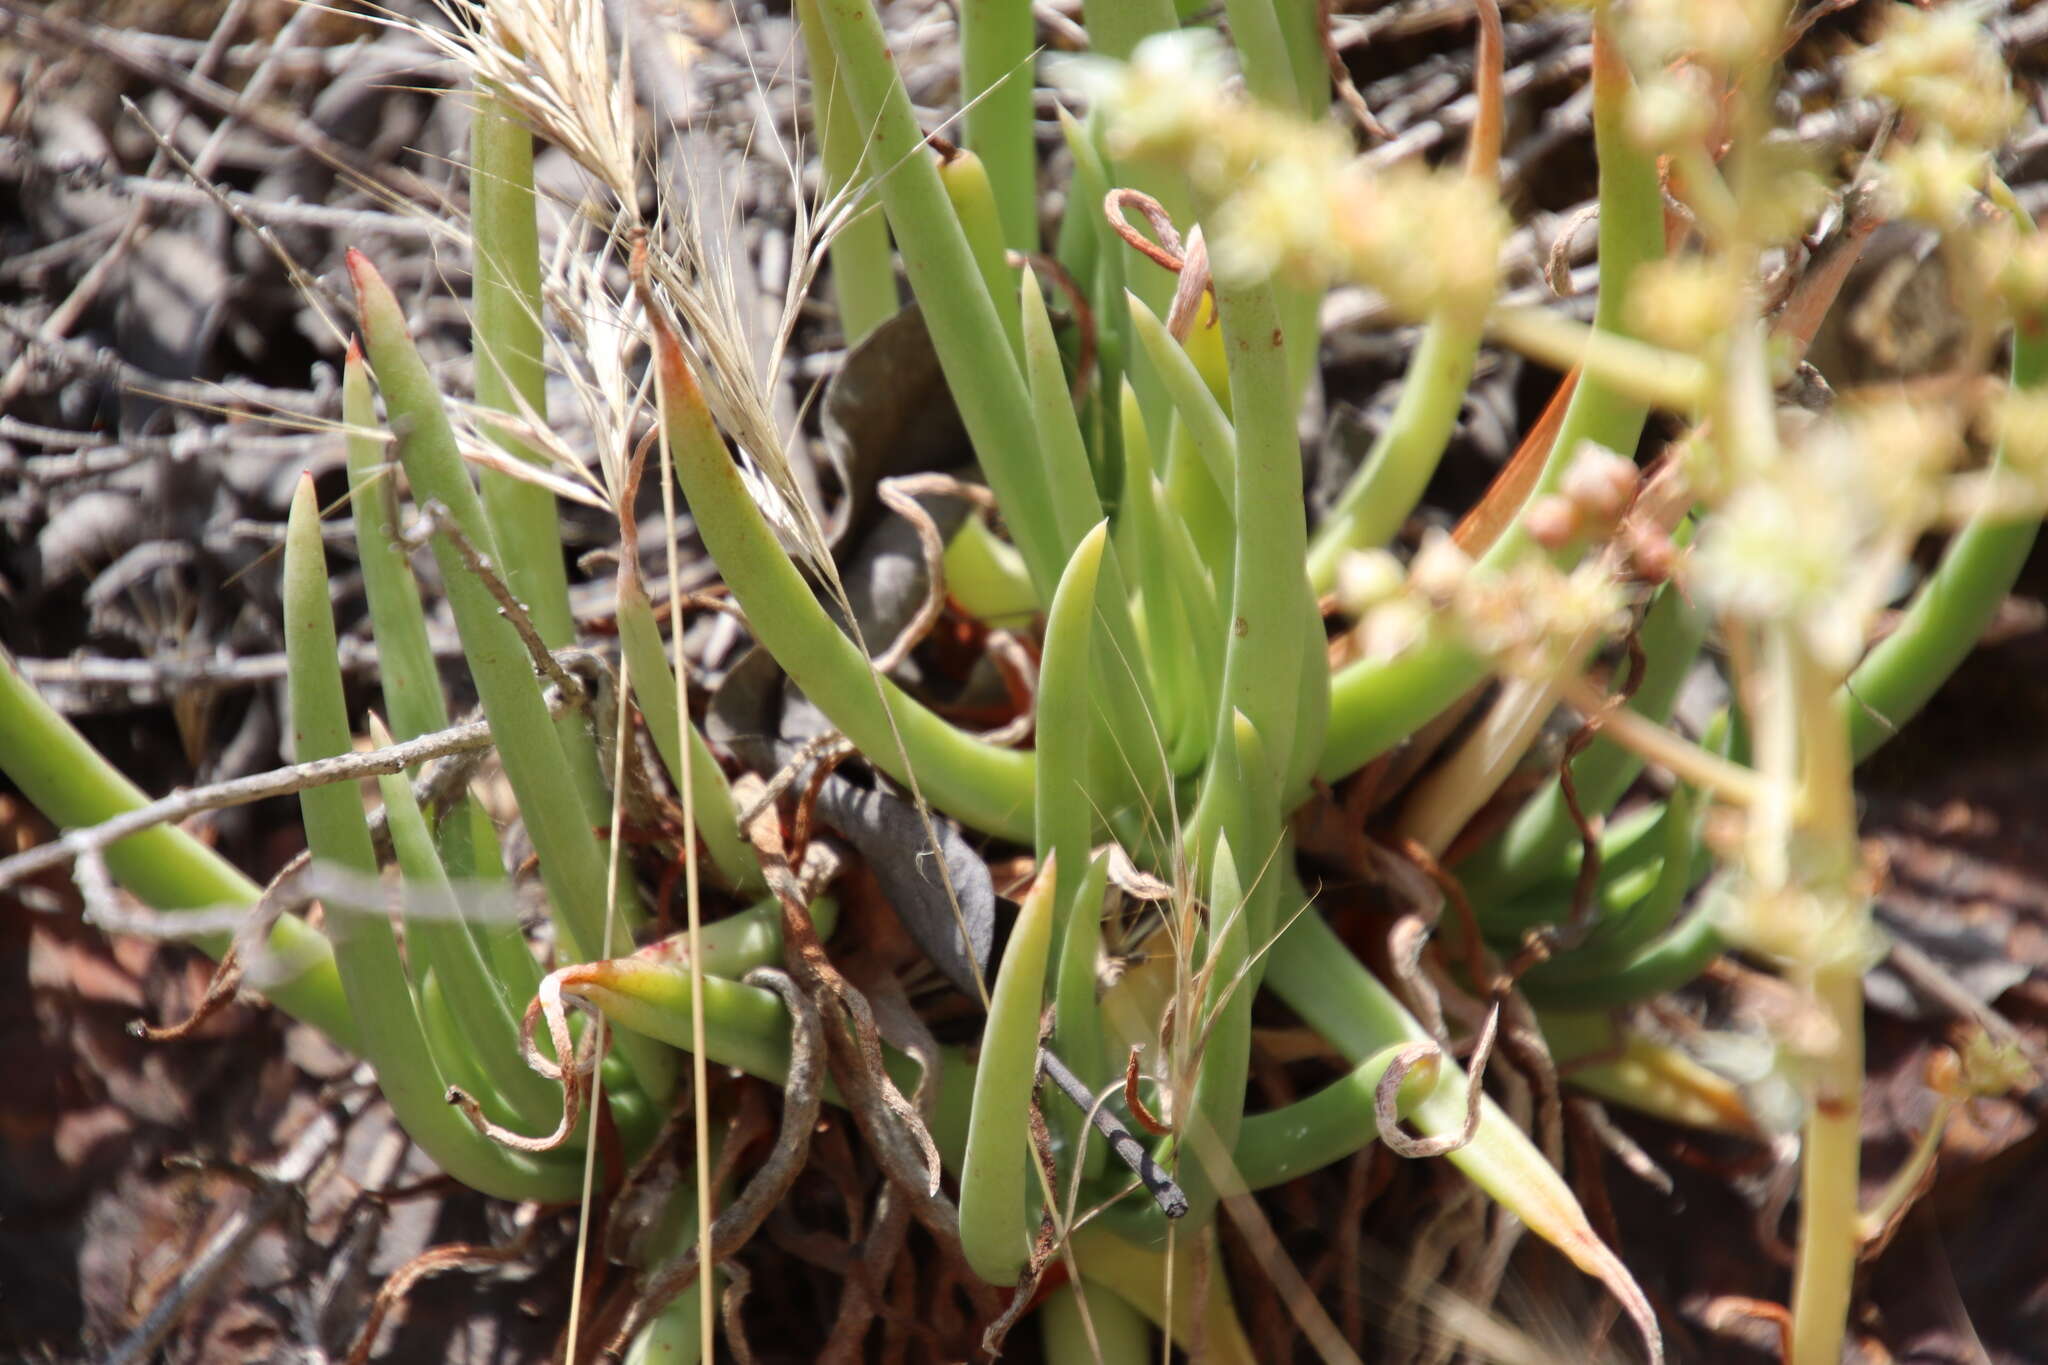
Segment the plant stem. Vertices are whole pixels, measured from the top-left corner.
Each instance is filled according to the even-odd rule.
[[[1810,1081],[1812,1110],[1806,1124],[1801,1152],[1801,1232],[1792,1303],[1792,1347],[1788,1365],[1836,1365],[1840,1360],[1860,1242],[1859,1184],[1863,1074],[1862,1022],[1863,994],[1860,969],[1833,969],[1817,975],[1811,983],[1812,998],[1840,1030],[1835,1044],[1815,1062]]]
[[[1611,20],[1603,12],[1594,23],[1592,88],[1595,149],[1598,166],[1598,229],[1599,290],[1593,324],[1595,333],[1627,339],[1633,280],[1643,265],[1663,255],[1665,248],[1663,195],[1656,158],[1639,145],[1627,123],[1633,81],[1611,33]],[[1626,456],[1633,456],[1647,416],[1646,404],[1607,375],[1590,369],[1582,370],[1545,465],[1524,503],[1553,491],[1583,442],[1589,440]],[[1518,517],[1503,538],[1520,543],[1525,533]]]
[[[1634,403],[1662,408],[1681,415],[1693,414],[1705,396],[1706,368],[1694,356],[1600,330],[1538,306],[1498,307],[1488,318],[1487,331],[1495,341],[1558,370],[1581,369],[1581,384],[1588,378],[1601,380]]]
[[[1234,476],[1235,566],[1221,713],[1216,720],[1217,747],[1233,744],[1233,714],[1241,712],[1259,736],[1269,763],[1285,766],[1299,724],[1314,723],[1300,711],[1302,602],[1310,596],[1304,570],[1306,543],[1301,458],[1280,319],[1271,288],[1230,289],[1218,286],[1218,300],[1229,361],[1236,448]],[[1276,766],[1271,778],[1276,789],[1285,776]]]
[[[1830,675],[1796,635],[1796,625],[1771,626],[1767,661],[1781,665],[1768,682],[1793,694],[1799,747],[1799,806],[1796,839],[1787,839],[1788,869],[1806,887],[1812,913],[1824,919],[1808,935],[1815,958],[1795,966],[1830,1035],[1817,1056],[1809,1058],[1808,1111],[1802,1148],[1801,1227],[1792,1303],[1793,1341],[1790,1365],[1833,1365],[1840,1357],[1860,1247],[1859,1172],[1864,1079],[1863,954],[1871,933],[1868,899],[1861,887],[1849,734],[1833,703],[1838,675]]]

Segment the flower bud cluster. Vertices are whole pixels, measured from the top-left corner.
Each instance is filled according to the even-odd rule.
[[[1890,100],[1925,133],[1938,133],[1960,147],[1984,152],[1997,145],[2016,122],[2021,109],[2005,61],[1987,24],[1984,7],[1974,4],[1949,4],[1930,9],[1904,3],[1892,5],[1881,37],[1855,54],[1847,71],[1848,90],[1853,94]]]
[[[1530,553],[1503,571],[1479,571],[1449,537],[1438,533],[1424,544],[1411,567],[1408,583],[1420,606],[1450,615],[1470,646],[1489,657],[1503,674],[1535,680],[1553,679],[1582,654],[1589,636],[1616,636],[1627,630],[1628,606],[1624,590],[1606,565],[1591,559],[1567,574],[1544,556]]]
[[[1512,225],[1493,188],[1459,172],[1406,165],[1375,172],[1358,161],[1343,130],[1260,106],[1232,88],[1225,59],[1213,35],[1185,32],[1154,37],[1139,46],[1127,68],[1099,83],[1109,121],[1109,150],[1119,158],[1163,158],[1184,167],[1197,191],[1218,201],[1208,235],[1212,266],[1225,283],[1249,284],[1281,274],[1317,286],[1340,278],[1380,289],[1395,309],[1413,318],[1449,308],[1478,322],[1496,294],[1499,253]]]
[[[1986,442],[1995,444],[2000,457],[1995,464],[1955,476],[1951,481],[1948,500],[1950,521],[1961,523],[1987,514],[1996,517],[2039,516],[2048,506],[2048,397],[2036,391],[2020,390],[2004,392],[1979,414],[1979,425]]]
[[[1981,252],[1979,263],[1984,277],[2015,319],[2026,319],[2036,326],[2048,308],[2048,235],[2022,230],[2003,219],[1997,228],[1980,232],[1973,238]]]
[[[1872,403],[1789,430],[1790,445],[1774,464],[1745,473],[1705,522],[1690,561],[1688,583],[1710,608],[1750,622],[1797,622],[1817,658],[1846,670],[1863,648],[1871,584],[1888,580],[1910,539],[1939,515],[1943,480],[1963,451],[1958,416],[1947,403],[1898,399]]]
[[[1881,187],[1890,213],[1896,217],[1918,221],[1940,229],[1953,230],[1967,225],[1991,165],[1986,149],[1959,144],[1936,132],[1891,149],[1883,161]]]
[[[1886,153],[1884,186],[1895,213],[1947,229],[1964,225],[1989,170],[1989,157],[2015,124],[2022,110],[2005,62],[1977,4],[1953,4],[1930,10],[1907,4],[1892,5],[1881,37],[1854,55],[1847,72],[1849,93],[1884,99],[1898,106],[1915,135]]]
[[[1642,70],[1657,69],[1679,59],[1697,60],[1718,69],[1731,70],[1774,58],[1787,10],[1784,0],[1717,0],[1713,3],[1700,3],[1696,0],[1639,0],[1617,10],[1632,63]]]
[[[1576,451],[1555,492],[1536,499],[1526,514],[1526,523],[1533,538],[1553,553],[1576,541],[1591,537],[1604,537],[1615,529],[1640,488],[1640,472],[1633,461],[1592,441],[1584,441]]]
[[[1589,636],[1619,636],[1629,623],[1627,592],[1608,566],[1594,558],[1569,574],[1556,568],[1545,555],[1529,554],[1505,571],[1481,570],[1448,533],[1432,528],[1403,575],[1396,560],[1386,551],[1366,551],[1349,556],[1338,572],[1337,593],[1346,611],[1360,618],[1359,635],[1366,656],[1387,658],[1412,644],[1433,619],[1448,618],[1472,648],[1488,656],[1503,674],[1538,680],[1552,679],[1582,655]]]
[[[1989,434],[2001,447],[2004,463],[2011,472],[2036,484],[2048,486],[2048,394],[2036,389],[2008,390],[1987,409],[1986,418]]]
[[[1740,268],[1724,256],[1673,256],[1644,263],[1636,270],[1627,299],[1627,321],[1632,331],[1641,338],[1676,351],[1697,354],[1744,316],[1748,308],[1747,282]]]
[[[1724,893],[1710,898],[1706,909],[1730,944],[1768,960],[1815,973],[1837,968],[1862,974],[1882,961],[1887,949],[1880,933],[1875,929],[1860,898],[1798,884],[1770,887],[1738,874],[1730,878]]]
[[[2042,1079],[2021,1048],[2012,1041],[1995,1039],[1983,1028],[1972,1028],[1958,1043],[1955,1093],[1962,1098],[1992,1097],[2031,1090]]]

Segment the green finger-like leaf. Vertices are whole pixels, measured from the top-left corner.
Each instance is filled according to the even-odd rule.
[[[1396,1042],[1429,1040],[1425,1031],[1315,913],[1305,913],[1294,918],[1273,945],[1266,980],[1287,1003],[1356,1065]],[[1641,1291],[1614,1251],[1601,1241],[1568,1184],[1531,1141],[1490,1099],[1482,1099],[1480,1120],[1471,1140],[1446,1157],[1481,1189],[1634,1309],[1642,1307]],[[1464,1125],[1468,1081],[1461,1069],[1446,1062],[1435,1091],[1415,1104],[1412,1121],[1424,1134],[1458,1133]],[[1655,1332],[1653,1319],[1644,1324],[1645,1332]]]
[[[1396,406],[1360,466],[1321,525],[1308,554],[1309,575],[1317,591],[1329,591],[1343,556],[1356,549],[1388,545],[1414,510],[1450,442],[1477,360],[1482,334],[1459,309],[1445,309],[1430,320],[1415,351]]]
[[[1102,942],[1102,915],[1109,870],[1109,856],[1106,850],[1089,861],[1085,873],[1067,904],[1066,920],[1058,942],[1055,975],[1055,1046],[1061,1058],[1097,1094],[1108,1074],[1102,1018],[1096,991]],[[1092,1139],[1092,1129],[1085,1114],[1076,1110],[1068,1116],[1068,1149],[1079,1153],[1085,1178],[1099,1176],[1107,1160],[1107,1148]]]
[[[866,757],[899,780],[906,780],[905,752],[930,803],[973,827],[1021,841],[1032,837],[1034,756],[998,747],[964,734],[882,679],[879,694],[868,661],[828,617],[776,539],[721,439],[679,342],[658,320],[655,327],[656,363],[664,432],[700,531],[760,642]]]
[[[1134,293],[1127,295],[1131,325],[1150,372],[1164,389],[1182,422],[1193,449],[1219,489],[1229,490],[1234,484],[1236,436],[1228,417],[1186,351],[1175,341],[1162,320]],[[1137,373],[1146,373],[1145,367],[1138,367]]]
[[[471,218],[474,260],[472,338],[477,403],[484,412],[503,413],[515,423],[545,423],[547,415],[542,269],[534,178],[532,130],[507,109],[493,90],[476,91],[472,122]],[[495,537],[505,581],[549,649],[573,646],[578,636],[568,597],[567,574],[555,495],[548,489],[505,470],[485,468],[479,472],[480,495]],[[569,775],[592,824],[604,822],[611,804],[593,736],[581,715],[565,714],[554,719]],[[505,425],[487,424],[485,433],[514,460],[545,468],[548,459]]]
[[[1180,1179],[1189,1199],[1189,1211],[1182,1223],[1199,1227],[1212,1213],[1219,1193],[1235,1185],[1232,1173],[1210,1169],[1205,1153],[1230,1153],[1237,1144],[1249,1072],[1251,1009],[1255,983],[1242,979],[1250,957],[1250,892],[1241,876],[1228,833],[1219,838],[1209,866],[1207,952],[1203,967],[1208,980],[1199,1069],[1187,1124],[1204,1126],[1214,1140],[1181,1145]]]
[[[837,58],[839,77],[865,133],[868,163],[880,177],[878,188],[915,295],[923,311],[943,369],[984,470],[1000,502],[1042,598],[1048,600],[1064,563],[1053,518],[1053,494],[1039,461],[1035,426],[1020,364],[1006,342],[1000,312],[981,277],[968,242],[924,144],[926,137],[888,48],[887,38],[871,0],[830,0],[818,9]]]
[[[1069,1283],[1052,1292],[1038,1312],[1047,1360],[1099,1361],[1100,1365],[1146,1365],[1158,1356],[1152,1342],[1150,1326],[1143,1314],[1114,1293],[1097,1293],[1087,1297],[1085,1313],[1081,1303],[1082,1290]]]
[[[377,425],[369,378],[358,344],[352,341],[345,361],[342,397],[344,421],[350,431],[345,443],[352,516],[360,568],[378,655],[378,674],[386,711],[397,739],[410,739],[448,726],[448,716],[418,588],[399,538],[398,483],[386,461],[391,448],[370,433]]]
[[[1869,756],[1926,704],[1976,645],[2027,560],[2040,528],[2039,516],[2009,517],[1987,506],[1951,539],[1940,563],[1903,614],[1897,628],[1870,651],[1838,693],[1835,709],[1850,727],[1852,749],[1858,761]],[[2013,390],[2038,390],[2048,379],[2048,320],[2038,315],[2021,318],[2013,333],[2010,385]],[[1993,468],[2003,467],[2007,457],[2003,443],[1994,454]],[[2023,230],[2032,233],[2034,226],[2014,202]]]
[[[5,649],[0,647],[0,769],[51,822],[67,829],[96,825],[147,804],[145,794],[104,759],[67,720],[39,695]],[[256,904],[261,889],[185,830],[160,825],[115,842],[104,851],[108,869],[121,884],[154,909],[169,911]],[[340,985],[329,945],[320,933],[295,916],[284,916],[272,927],[265,949],[281,975],[265,992],[281,1009],[325,1032],[336,1044],[357,1051],[361,1038]],[[218,958],[231,946],[227,934],[197,938],[198,945]]]
[[[1162,1248],[1139,1246],[1116,1235],[1099,1220],[1074,1230],[1070,1243],[1086,1284],[1109,1290],[1166,1330],[1173,1343],[1190,1350],[1199,1340],[1205,1361],[1212,1365],[1252,1365],[1263,1358],[1253,1350],[1235,1310],[1227,1276],[1214,1276],[1205,1295],[1176,1291],[1195,1282],[1195,1257],[1219,1255],[1213,1237],[1191,1236],[1177,1240],[1170,1256]]]
[[[948,545],[944,561],[945,583],[949,595],[964,613],[992,626],[1015,629],[1027,625],[1041,608],[1028,572],[1016,548],[995,536],[981,515],[969,513]]]
[[[994,983],[974,1085],[967,1140],[960,1180],[959,1229],[965,1256],[976,1273],[992,1284],[1014,1284],[1029,1258],[1032,1239],[1026,1200],[1031,1152],[1029,1109],[1037,1078],[1037,1051],[1046,969],[1058,901],[1057,858],[1042,863],[1035,884],[1022,905]]]
[[[1579,834],[1560,787],[1552,786],[1524,806],[1502,835],[1460,867],[1460,877],[1475,905],[1504,900],[1559,869],[1560,860],[1570,860]],[[1710,616],[1669,584],[1661,590],[1645,616],[1639,637],[1646,668],[1627,705],[1633,711],[1659,723],[1667,716],[1705,638]],[[1608,813],[1641,771],[1642,760],[1624,747],[1602,736],[1573,762],[1574,785],[1582,811],[1589,815]]]
[[[1347,1075],[1307,1097],[1275,1110],[1244,1116],[1238,1134],[1234,1159],[1239,1175],[1250,1190],[1276,1187],[1349,1156],[1377,1139],[1376,1096],[1378,1085],[1402,1045],[1391,1045],[1365,1059]],[[1397,1104],[1397,1111],[1406,1117],[1418,1101],[1436,1088],[1441,1065],[1432,1053],[1416,1064],[1403,1081]]]
[[[686,962],[645,952],[633,956],[580,965],[555,973],[562,996],[584,1001],[614,1023],[688,1051],[693,1042],[692,975]],[[708,1059],[780,1086],[788,1078],[790,1023],[785,1007],[773,992],[716,975],[704,975],[705,1054]],[[956,1048],[942,1048],[939,1102],[929,1128],[947,1168],[958,1170],[965,1144],[973,1082],[970,1066]],[[920,1063],[885,1044],[882,1053],[889,1077],[907,1094],[920,1079]],[[835,1104],[843,1102],[828,1078],[823,1098]],[[705,926],[705,938],[713,938],[716,926]]]
[[[432,971],[470,1068],[483,1083],[476,1096],[497,1121],[545,1130],[560,1112],[561,1098],[558,1088],[526,1066],[519,1047],[519,1017],[492,981],[492,968],[476,939],[469,933],[422,812],[403,773],[379,776],[393,852],[408,885],[406,940],[417,974]],[[446,1066],[450,1054],[437,1039],[434,1056]],[[372,737],[381,743],[387,739],[372,719]],[[413,905],[422,906],[427,913],[410,913]]]
[[[598,956],[606,941],[605,913],[612,901],[605,864],[576,784],[562,780],[572,769],[525,648],[490,593],[443,536],[433,546],[478,695],[539,860],[565,956],[579,960]],[[473,544],[489,555],[497,550],[480,498],[465,469],[437,387],[410,337],[405,314],[367,258],[351,250],[349,258],[367,350],[415,497],[440,501]],[[672,1060],[626,1036],[617,1044],[630,1058],[636,1076],[654,1098],[663,1100],[674,1088]],[[611,938],[620,944],[630,941],[630,928],[615,924]]]
[[[687,726],[687,757],[679,749],[679,691],[651,604],[637,574],[620,574],[617,587],[617,620],[622,649],[627,659],[635,702],[640,706],[653,741],[678,791],[683,781],[682,763],[689,762],[695,806],[695,824],[706,851],[728,887],[743,894],[759,894],[767,889],[757,854],[741,833],[730,782],[694,723]]]
[[[1096,651],[1097,587],[1108,536],[1107,522],[1098,524],[1080,543],[1062,578],[1048,616],[1038,698],[1036,845],[1041,864],[1087,869],[1075,890],[1057,898],[1051,941],[1053,966],[1049,977],[1055,1003],[1055,1045],[1062,1058],[1093,1091],[1106,1080],[1101,1027],[1094,995],[1100,931],[1100,906],[1107,870],[1089,861],[1098,819],[1090,784],[1091,752],[1099,742],[1093,705],[1091,657]],[[1088,1163],[1099,1170],[1102,1149],[1087,1149],[1085,1115],[1069,1115],[1067,1125],[1072,1149],[1088,1151]]]
[[[1079,543],[1062,577],[1047,617],[1037,705],[1037,780],[1034,811],[1035,843],[1041,863],[1057,854],[1069,868],[1085,867],[1096,821],[1088,783],[1094,724],[1090,692],[1098,580],[1107,541],[1108,523],[1100,521]],[[1056,918],[1063,925],[1063,911]]]
[[[379,1085],[409,1135],[461,1182],[507,1199],[572,1199],[579,1185],[575,1168],[521,1160],[478,1135],[448,1103],[389,922],[380,914],[350,911],[336,915],[330,935],[342,984],[359,1027],[363,1054],[376,1070]],[[309,476],[300,480],[292,503],[285,546],[283,600],[295,757],[302,761],[350,752],[351,744],[342,689],[316,499]],[[352,783],[308,787],[299,795],[312,857],[368,880],[376,878],[377,865],[361,800]]]
[[[996,191],[987,164],[974,151],[960,147],[950,158],[941,156],[938,167],[940,179],[955,210],[977,268],[994,302],[1012,353],[1022,360],[1024,342],[1019,314],[1014,306],[1017,273],[1010,268],[1005,247],[1006,229],[1000,217]]]

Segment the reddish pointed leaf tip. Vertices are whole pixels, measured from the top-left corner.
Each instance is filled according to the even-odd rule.
[[[360,338],[356,333],[351,333],[347,345],[345,356],[345,365],[359,365],[363,363],[363,352]]]
[[[359,313],[364,305],[366,292],[374,285],[382,286],[381,276],[368,257],[358,249],[351,247],[345,252],[345,260],[357,298]]]

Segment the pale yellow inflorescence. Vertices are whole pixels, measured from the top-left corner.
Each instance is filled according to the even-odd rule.
[[[1887,99],[1924,130],[1937,129],[1959,144],[1984,150],[1996,146],[2011,129],[2022,111],[2005,62],[1980,5],[1964,3],[1925,9],[1909,4],[1892,5],[1880,40],[1858,51],[1850,61],[1847,80],[1850,93]]]
[[[1102,78],[1111,150],[1119,158],[1160,158],[1184,168],[1198,193],[1217,201],[1207,223],[1212,266],[1227,283],[1248,284],[1279,275],[1313,286],[1341,279],[1374,286],[1400,313],[1417,318],[1448,308],[1478,324],[1497,288],[1499,253],[1511,225],[1492,185],[1461,173],[1406,164],[1377,171],[1359,161],[1344,130],[1260,106],[1235,89],[1221,48],[1212,35],[1178,32],[1141,43],[1129,66]]]

